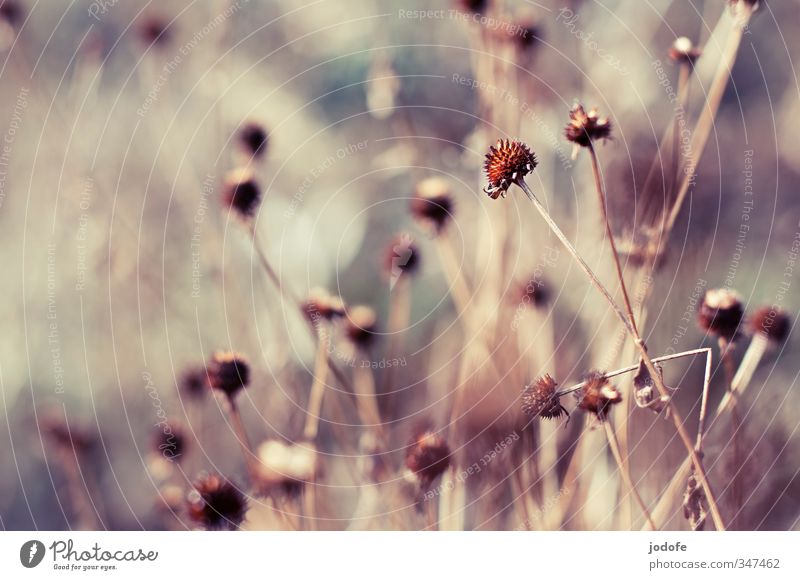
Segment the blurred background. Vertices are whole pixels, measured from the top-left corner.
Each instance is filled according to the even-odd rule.
[[[535,427],[519,412],[518,396],[527,383],[547,371],[566,387],[590,371],[636,364],[635,352],[618,348],[620,325],[520,191],[513,187],[504,201],[487,198],[482,166],[488,147],[500,138],[519,138],[535,151],[540,165],[527,181],[609,288],[617,289],[588,159],[562,136],[576,99],[612,119],[612,138],[597,146],[618,243],[635,242],[654,207],[651,181],[671,188],[670,130],[679,68],[667,54],[676,37],[685,36],[704,49],[692,74],[685,116],[693,128],[713,82],[733,19],[725,1],[618,1],[354,2],[266,0],[60,3],[4,0],[0,9],[0,133],[0,242],[3,254],[0,354],[0,529],[180,529],[192,525],[181,512],[182,498],[199,472],[218,472],[242,484],[249,478],[224,401],[208,391],[193,397],[184,380],[187,369],[202,368],[216,350],[240,351],[250,360],[250,384],[237,401],[253,446],[271,438],[292,443],[302,439],[317,347],[304,319],[264,273],[247,225],[221,202],[230,170],[246,166],[260,185],[264,198],[252,220],[257,243],[289,292],[301,298],[320,286],[350,305],[367,304],[378,315],[374,339],[365,354],[346,342],[347,319],[333,324],[331,359],[354,382],[367,361],[387,439],[380,462],[387,473],[368,482],[361,474],[372,449],[344,384],[331,377],[316,442],[319,527],[327,529],[417,529],[426,525],[418,494],[403,472],[406,442],[421,428],[434,429],[449,441],[456,475],[514,434],[521,440],[463,483],[464,507],[454,527],[471,529],[625,529],[642,525],[641,514],[625,499],[602,433],[566,400],[572,419]],[[800,270],[800,155],[795,138],[800,98],[795,60],[800,54],[800,26],[794,2],[763,2],[747,28],[705,151],[653,281],[643,333],[653,356],[709,345],[714,351],[711,409],[726,390],[715,341],[694,323],[697,304],[706,288],[735,287],[747,311],[775,303],[796,319]],[[744,456],[731,468],[729,428],[712,429],[705,451],[710,478],[726,503],[731,472],[742,479],[739,529],[800,529],[800,499],[796,336],[766,354],[740,404]],[[654,507],[686,454],[669,420],[626,404],[614,408],[616,428],[626,430],[630,466],[644,499]],[[445,178],[453,210],[441,235],[415,220],[408,206],[427,177]],[[670,362],[664,374],[691,432],[697,420],[704,360]],[[153,440],[164,421],[187,434],[179,469],[154,459]],[[553,476],[549,486],[507,478],[545,445],[553,448],[536,465]],[[255,156],[240,140],[248,123],[265,128],[268,144]],[[253,506],[245,527],[286,528],[256,511],[266,500],[248,491]],[[521,297],[530,279],[548,288],[538,309]],[[419,260],[413,274],[390,266],[410,246]],[[663,527],[685,530],[679,492]],[[566,484],[578,440],[583,453],[576,485]],[[626,274],[639,277],[633,259],[626,259]],[[466,286],[466,313],[457,303]]]

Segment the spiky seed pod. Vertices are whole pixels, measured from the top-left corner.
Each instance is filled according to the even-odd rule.
[[[178,425],[169,425],[169,428],[158,428],[154,435],[152,443],[154,453],[176,462],[180,462],[186,450],[187,444],[187,440],[183,428]]]
[[[778,343],[784,342],[787,338],[791,329],[791,322],[787,313],[780,309],[776,309],[769,306],[765,306],[756,310],[750,317],[750,324],[753,332],[762,334],[771,341]]]
[[[304,309],[310,321],[313,322],[320,318],[329,321],[344,316],[345,312],[345,304],[341,297],[332,295],[322,288],[313,288],[305,302]]]
[[[406,467],[417,476],[422,486],[426,488],[438,477],[446,471],[450,463],[450,448],[442,437],[430,431],[425,431],[413,438],[409,444],[406,454]]]
[[[692,64],[702,55],[702,50],[694,46],[691,40],[687,37],[678,37],[671,46],[668,52],[670,58],[675,62]]]
[[[184,371],[179,380],[179,386],[181,391],[191,398],[196,399],[201,399],[207,394],[209,387],[209,380],[207,372],[204,367],[191,367]]]
[[[384,271],[394,284],[401,276],[412,275],[419,270],[421,260],[419,249],[413,242],[409,235],[404,233],[397,236],[390,242],[386,249],[384,260]]]
[[[250,169],[242,168],[232,170],[226,176],[223,188],[223,201],[226,206],[237,213],[240,218],[247,219],[254,215],[261,201],[261,189]]]
[[[239,142],[241,147],[247,154],[257,158],[262,158],[266,151],[268,143],[268,134],[266,130],[261,124],[252,121],[245,124],[239,132]]]
[[[537,378],[534,383],[525,387],[521,396],[523,413],[536,417],[540,417],[549,419],[558,418],[565,414],[569,416],[567,410],[561,405],[560,400],[556,393],[557,382],[548,374],[546,374],[542,377]]]
[[[169,23],[165,20],[156,16],[150,16],[142,21],[138,29],[139,35],[143,43],[149,46],[151,45],[160,46],[166,45],[170,40],[171,36],[171,32],[169,28]]]
[[[607,117],[600,117],[596,108],[591,108],[587,114],[582,105],[576,103],[570,112],[570,121],[565,128],[565,135],[568,140],[578,146],[586,147],[590,146],[592,142],[602,139],[609,139],[611,132],[611,123]]]
[[[410,203],[410,210],[414,218],[427,227],[431,227],[438,235],[453,216],[453,203],[449,183],[441,177],[429,177],[417,183],[415,194]]]
[[[188,498],[188,515],[197,524],[208,530],[216,530],[225,529],[232,530],[238,528],[244,519],[247,511],[247,498],[234,484],[221,476],[213,474],[202,477],[196,482]]]
[[[707,290],[699,307],[697,317],[699,325],[708,332],[726,340],[732,340],[735,336],[744,316],[744,308],[739,294],[732,290],[722,288]]]
[[[257,454],[259,461],[259,483],[265,492],[278,491],[294,496],[299,494],[305,484],[314,480],[318,472],[317,450],[310,442],[302,445],[289,444],[276,440],[267,440],[258,447]]]
[[[238,392],[249,384],[250,374],[249,365],[244,357],[239,354],[227,351],[220,351],[213,355],[208,368],[209,376],[211,387],[220,391],[232,399]]]
[[[521,141],[504,139],[506,140],[498,140],[495,145],[490,147],[489,153],[485,156],[484,168],[489,184],[484,188],[484,192],[492,198],[505,197],[507,190],[516,182],[534,170],[537,165],[535,154]]]
[[[375,312],[371,307],[360,305],[349,310],[347,314],[347,319],[346,334],[349,340],[355,345],[361,348],[369,346],[374,340],[377,329],[377,317]]]
[[[604,374],[598,371],[592,371],[585,377],[585,384],[582,389],[576,392],[576,397],[580,408],[595,415],[598,419],[603,420],[606,416],[607,412],[612,405],[620,403],[622,399],[621,393],[614,386],[610,384]]]

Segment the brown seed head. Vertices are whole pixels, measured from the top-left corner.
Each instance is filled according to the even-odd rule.
[[[429,177],[419,182],[416,187],[415,195],[410,204],[411,215],[426,227],[430,227],[437,233],[441,232],[448,221],[453,217],[453,203],[449,183],[441,177]]]
[[[249,365],[246,360],[242,355],[228,351],[221,351],[214,354],[208,366],[208,370],[211,387],[220,391],[231,398],[248,385],[250,377],[250,372]]]
[[[190,367],[181,376],[179,384],[181,391],[185,393],[189,398],[199,399],[205,396],[208,391],[209,383],[207,371],[204,367]]]
[[[146,45],[163,46],[169,42],[171,36],[171,32],[169,26],[169,22],[157,16],[151,16],[144,19],[141,23],[138,30],[140,38]]]
[[[238,214],[241,219],[248,219],[254,215],[259,205],[261,198],[261,190],[252,172],[244,167],[230,171],[226,176],[223,188],[223,201],[225,205]]]
[[[465,12],[471,13],[482,14],[486,11],[490,4],[490,0],[457,0],[456,4],[459,8]]]
[[[697,317],[699,325],[708,332],[731,341],[735,336],[744,316],[744,309],[740,296],[735,291],[723,288],[707,290],[699,307]]]
[[[560,400],[556,393],[557,384],[548,373],[538,379],[531,385],[526,386],[522,394],[522,412],[528,415],[550,419],[557,418],[568,413],[564,407],[560,404]]]
[[[590,146],[591,142],[602,139],[609,139],[611,131],[611,123],[607,117],[600,117],[596,108],[591,108],[587,114],[582,105],[576,103],[570,112],[570,121],[565,130],[565,135],[568,140],[576,145],[586,147]]]
[[[673,43],[668,52],[670,58],[677,63],[685,63],[692,64],[702,55],[702,50],[694,46],[691,40],[687,37],[678,37]]]
[[[520,291],[520,300],[525,303],[530,302],[535,308],[544,308],[549,304],[551,296],[549,286],[539,275],[535,275],[519,285]]]
[[[621,393],[612,385],[608,381],[604,374],[598,371],[592,371],[585,379],[585,386],[575,394],[580,408],[597,416],[598,419],[603,420],[606,415],[608,410],[612,405],[620,403],[622,399]]]
[[[256,122],[249,122],[241,128],[239,135],[239,142],[241,147],[247,154],[260,159],[266,151],[268,143],[268,134],[265,128],[260,124]]]
[[[328,321],[344,316],[345,312],[345,305],[341,297],[332,295],[323,288],[314,288],[310,292],[305,304],[304,309],[309,319],[312,323],[321,318]]]
[[[188,498],[188,515],[194,522],[208,530],[218,530],[223,529],[232,530],[238,528],[244,519],[247,509],[247,500],[244,494],[231,482],[218,475],[207,475],[198,480]]]
[[[485,157],[484,169],[487,177],[488,184],[483,191],[493,199],[500,197],[504,197],[510,186],[534,170],[537,165],[535,154],[531,152],[527,145],[519,141],[505,139],[507,140],[498,140],[494,146],[490,146],[490,150]]]
[[[22,20],[23,12],[19,3],[15,0],[0,0],[0,20],[6,22],[10,27],[15,28],[18,23]]]
[[[776,309],[769,306],[764,306],[755,311],[750,318],[750,324],[753,332],[762,334],[772,341],[779,343],[785,342],[791,330],[791,322],[787,313],[780,309]]]
[[[160,455],[169,460],[180,462],[186,450],[186,443],[187,439],[183,429],[180,425],[169,425],[165,428],[159,427],[154,434],[152,443],[154,453]]]
[[[346,333],[349,340],[355,345],[362,348],[367,346],[373,342],[377,328],[377,317],[375,312],[371,307],[360,305],[354,307],[347,312],[347,320]]]
[[[395,237],[389,244],[386,249],[384,260],[384,271],[390,278],[394,282],[405,276],[412,275],[419,270],[421,260],[419,249],[408,234],[403,233]]]
[[[412,439],[407,449],[405,464],[407,468],[417,476],[423,487],[427,487],[439,476],[445,472],[450,463],[450,451],[449,447],[443,438],[430,431],[425,431]]]

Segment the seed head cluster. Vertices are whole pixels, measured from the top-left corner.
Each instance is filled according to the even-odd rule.
[[[534,170],[537,165],[535,154],[521,141],[504,139],[506,140],[498,140],[495,145],[490,147],[489,153],[485,156],[484,168],[489,184],[483,189],[493,200],[501,196],[505,197],[507,190],[516,182]]]
[[[561,405],[560,400],[557,394],[557,383],[548,373],[542,377],[538,378],[533,384],[526,386],[522,394],[522,411],[527,415],[549,419],[558,418],[568,413],[565,408]]]

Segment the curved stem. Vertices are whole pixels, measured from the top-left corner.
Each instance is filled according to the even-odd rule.
[[[635,500],[643,514],[651,530],[655,531],[657,528],[646,505],[640,495],[623,461],[618,442],[613,426],[606,420],[602,420],[604,430],[611,450],[622,478],[634,497]]]

